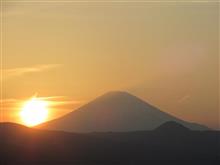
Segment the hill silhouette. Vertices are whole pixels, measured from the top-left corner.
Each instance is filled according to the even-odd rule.
[[[25,126],[20,124],[8,122],[1,122],[1,130],[5,130],[9,131],[11,129],[15,130],[16,129],[20,130],[24,129],[28,129],[29,128]]]
[[[195,130],[207,130],[208,128],[199,124],[191,123],[184,121],[164,112],[144,101],[126,92],[121,92],[117,91],[115,92],[110,92],[103,95],[74,111],[62,117],[42,124],[36,127],[40,128],[52,130],[59,130],[71,132],[106,132],[110,131],[115,132],[122,132],[142,130],[152,130],[156,128],[163,123],[170,121],[174,121],[181,124],[190,129]]]
[[[163,124],[157,128],[155,129],[158,131],[164,131],[168,132],[166,131],[172,132],[176,132],[189,131],[190,129],[176,122],[172,121],[169,121]]]
[[[48,131],[37,129],[33,129],[10,123],[0,123],[0,133],[1,137],[0,144],[0,160],[2,164],[64,164],[87,165],[98,165],[102,164],[111,165],[121,165],[136,164],[140,165],[144,164],[165,165],[175,164],[182,165],[193,165],[197,164],[202,165],[215,165],[219,164],[219,132],[215,131],[185,131],[185,128],[176,123],[167,122],[162,125],[154,131],[117,132],[99,133],[70,133],[58,131]],[[183,133],[176,132],[176,128],[181,129]],[[172,134],[165,132],[168,130],[174,130]]]

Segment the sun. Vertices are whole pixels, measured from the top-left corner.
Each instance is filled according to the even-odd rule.
[[[48,102],[35,97],[33,97],[33,98],[29,100],[24,104],[20,113],[20,115],[22,122],[26,125],[30,127],[40,124],[40,123],[45,122],[48,116]]]

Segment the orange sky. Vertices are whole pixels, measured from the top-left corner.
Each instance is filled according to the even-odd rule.
[[[23,101],[28,99],[37,93],[41,97],[54,103],[50,113],[50,119],[67,113],[100,95],[111,90],[124,90],[136,95],[167,112],[185,120],[204,124],[213,128],[219,128],[219,90],[218,86],[219,66],[218,42],[219,30],[219,6],[217,2],[205,1],[183,2],[179,1],[175,3],[163,1],[154,3],[145,1],[140,2],[128,1],[121,2],[111,1],[89,2],[85,3],[81,2],[46,2],[28,1],[24,2],[19,1],[4,1],[1,13],[3,29],[2,37],[3,77],[1,81],[3,85],[3,106],[1,110],[3,114],[2,121],[20,122],[18,114]]]

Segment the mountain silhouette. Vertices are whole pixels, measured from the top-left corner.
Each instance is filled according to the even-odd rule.
[[[174,121],[169,121],[161,125],[157,128],[154,130],[158,131],[173,132],[179,132],[186,131],[190,131],[190,129],[186,127],[181,124]]]
[[[168,121],[174,121],[181,124],[186,127],[193,130],[207,130],[207,128],[198,124],[190,123],[177,118],[169,114],[164,112],[137,97],[125,92],[115,91],[117,92],[110,92],[103,95],[74,111],[62,117],[42,124],[37,127],[40,128],[54,130],[59,130],[71,132],[120,132],[134,131],[143,130],[152,130],[156,128],[162,124]]]
[[[1,122],[1,130],[4,130],[2,129],[7,130],[14,129],[12,130],[17,129],[25,129],[29,128],[25,126],[20,124],[9,122]]]
[[[53,131],[29,128],[11,123],[0,123],[0,158],[1,164],[66,164],[89,165],[98,165],[102,164],[115,165],[125,165],[132,164],[145,165],[143,164],[164,165],[176,164],[181,165],[215,165],[219,164],[219,131],[197,131],[185,130],[186,128],[175,122],[166,122],[154,130],[150,131],[120,132],[112,132],[74,133],[59,131]],[[174,131],[182,129],[181,133]],[[168,131],[172,130],[172,134]]]

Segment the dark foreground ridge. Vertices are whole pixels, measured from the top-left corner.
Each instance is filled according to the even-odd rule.
[[[174,121],[169,121],[163,124],[154,130],[156,130],[156,131],[171,132],[183,132],[190,131],[190,129]]]
[[[153,131],[141,131],[117,133],[110,132],[102,133],[83,133],[85,134],[68,133],[56,131],[48,131],[28,128],[23,126],[11,123],[0,123],[0,133],[1,137],[0,144],[0,160],[1,164],[61,164],[88,165],[127,165],[131,164],[144,165],[148,164],[151,165],[175,165],[217,165],[219,160],[219,131],[192,131],[174,122],[167,122],[162,125]]]

